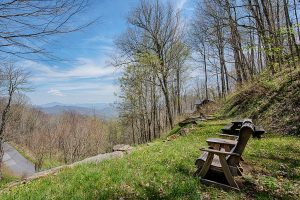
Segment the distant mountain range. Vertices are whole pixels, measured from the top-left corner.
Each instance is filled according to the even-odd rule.
[[[66,111],[73,111],[83,115],[94,116],[94,115],[99,117],[106,118],[114,118],[118,116],[118,113],[116,109],[111,105],[107,103],[86,104],[71,104],[71,105],[59,103],[60,102],[53,102],[51,103],[35,106],[38,109],[48,114],[57,115],[62,113]]]

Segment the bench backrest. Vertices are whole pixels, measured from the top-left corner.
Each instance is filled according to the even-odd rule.
[[[253,123],[252,120],[253,119],[247,118],[246,118],[243,120],[243,124],[248,122],[249,123]]]
[[[245,121],[247,122],[244,122],[240,130],[240,132],[237,144],[235,146],[231,151],[232,153],[236,153],[240,155],[240,156],[231,156],[231,155],[227,157],[228,164],[232,166],[235,166],[239,164],[240,158],[246,147],[248,141],[251,136],[254,132],[254,126],[251,122]]]

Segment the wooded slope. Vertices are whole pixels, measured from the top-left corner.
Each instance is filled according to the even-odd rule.
[[[299,68],[287,73],[287,70],[277,74],[271,79],[263,75],[258,78],[229,96],[225,102],[224,108],[222,111],[222,115],[236,117],[242,117],[253,118],[257,124],[263,125],[269,132],[275,132],[285,134],[294,134],[299,135],[300,133],[300,90],[300,68]]]

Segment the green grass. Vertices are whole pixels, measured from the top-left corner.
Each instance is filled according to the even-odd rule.
[[[181,129],[182,128],[178,125],[176,125],[168,134],[167,136],[170,136],[178,133]]]
[[[43,161],[42,169],[40,170],[45,170],[60,166],[65,164],[65,163],[61,161],[56,157],[55,156],[49,157],[50,156],[46,157],[45,157]]]
[[[151,145],[141,145],[136,147],[131,154],[125,156],[124,158],[105,161],[99,164],[88,164],[79,166],[72,169],[66,169],[57,175],[39,179],[24,185],[17,186],[9,191],[3,191],[0,199],[121,199],[119,198],[128,199],[299,199],[300,173],[300,145],[299,138],[295,137],[286,137],[270,134],[260,140],[251,139],[246,149],[244,156],[245,162],[251,167],[251,171],[244,175],[244,186],[241,192],[224,191],[214,187],[209,187],[201,184],[198,179],[192,176],[195,169],[194,163],[196,159],[200,154],[199,147],[206,146],[206,138],[215,136],[227,121],[210,121],[201,124],[187,136],[179,137],[172,141],[158,140]]]
[[[9,183],[18,179],[13,176],[5,176],[7,175],[3,176],[3,177],[0,181],[0,188],[2,188],[8,184]]]
[[[2,174],[3,178],[1,179],[0,180],[0,188],[4,188],[8,183],[18,180],[18,178],[14,176],[8,171],[6,167],[3,167],[2,170]]]

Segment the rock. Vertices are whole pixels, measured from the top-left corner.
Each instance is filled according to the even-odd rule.
[[[124,153],[125,152],[118,151],[116,151],[114,152],[102,154],[99,154],[99,155],[87,158],[81,161],[76,162],[70,165],[76,165],[86,163],[98,163],[102,161],[118,157],[122,157]]]
[[[282,163],[280,164],[280,168],[281,170],[285,170],[289,167],[288,166]]]
[[[192,123],[190,130],[195,130],[196,128],[197,127],[193,124]]]
[[[118,144],[114,146],[113,149],[114,152],[119,151],[127,153],[131,151],[133,149],[130,145],[122,144]]]
[[[183,127],[190,124],[193,125],[197,125],[204,121],[206,121],[206,117],[204,116],[189,116],[189,117],[182,121],[177,124],[181,127]]]
[[[277,170],[277,175],[284,177],[287,177],[288,175],[288,173],[284,171],[280,171],[282,170],[278,171]]]
[[[181,136],[185,136],[189,133],[190,129],[188,128],[182,128],[179,133]]]
[[[176,135],[172,135],[168,137],[167,136],[167,141],[172,141],[176,139],[178,137]]]

